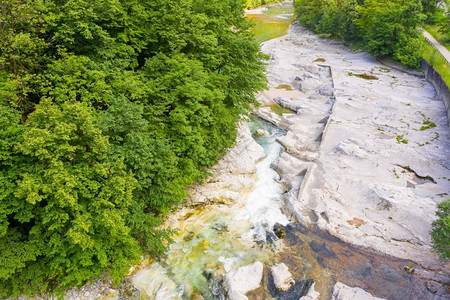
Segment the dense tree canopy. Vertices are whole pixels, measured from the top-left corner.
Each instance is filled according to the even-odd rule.
[[[377,56],[382,55],[391,56],[398,61],[410,67],[420,67],[421,41],[417,28],[424,19],[422,0],[299,0],[296,2],[299,19],[301,23],[319,33],[328,34],[361,44],[365,48],[372,54]],[[432,10],[427,3],[427,13]]]
[[[281,2],[284,0],[245,0],[246,2],[246,7],[249,8],[255,8],[262,5],[277,2]]]
[[[204,178],[207,168],[216,162],[234,142],[238,118],[256,103],[253,93],[265,87],[263,56],[249,31],[249,24],[243,17],[244,2],[239,0],[65,0],[37,1],[5,0],[0,3],[0,246],[0,297],[37,293],[79,285],[108,271],[116,283],[125,274],[131,262],[139,258],[143,251],[157,253],[163,251],[170,232],[158,228],[162,223],[161,217],[186,196],[185,187]]]

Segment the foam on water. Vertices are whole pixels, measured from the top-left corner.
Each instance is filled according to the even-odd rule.
[[[273,227],[276,222],[285,225],[290,221],[282,214],[277,201],[282,193],[277,181],[278,175],[270,166],[273,161],[277,159],[282,148],[275,140],[285,132],[261,120],[255,120],[249,123],[252,132],[260,128],[267,130],[271,134],[266,137],[258,137],[254,139],[264,148],[267,157],[257,164],[257,181],[254,191],[248,196],[246,204],[236,203],[232,205],[206,206],[195,210],[184,220],[180,220],[181,227],[185,229],[177,234],[167,254],[148,267],[140,271],[133,276],[133,283],[141,292],[142,299],[178,299],[191,298],[197,295],[202,295],[204,299],[215,299],[224,297],[220,288],[220,281],[223,275],[236,268],[258,261],[268,261],[273,255],[273,250],[263,246],[268,233],[273,233]]]
[[[285,215],[281,212],[278,201],[282,191],[277,181],[279,176],[270,166],[278,157],[282,148],[280,144],[276,142],[276,138],[284,134],[280,129],[260,121],[257,125],[251,126],[255,128],[260,126],[269,131],[270,136],[266,137],[261,137],[256,140],[263,146],[266,156],[264,160],[257,165],[257,171],[258,181],[254,190],[249,196],[244,211],[237,215],[236,219],[248,218],[251,222],[254,228],[248,233],[254,236],[257,241],[266,241],[266,232],[272,230],[275,223],[279,223],[285,226],[290,222]]]

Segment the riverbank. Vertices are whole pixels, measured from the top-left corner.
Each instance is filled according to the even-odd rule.
[[[435,89],[425,80],[382,65],[367,53],[351,51],[338,41],[323,40],[299,26],[293,26],[285,37],[263,43],[262,50],[271,56],[267,76],[271,89],[261,94],[260,101],[266,105],[277,103],[295,110],[295,114],[279,116],[272,114],[264,106],[257,114],[287,130],[286,138],[279,140],[287,148],[277,166],[295,163],[297,167],[280,175],[288,181],[295,178],[302,183],[286,185],[286,209],[301,222],[313,223],[344,241],[398,257],[415,261],[430,269],[449,270],[431,251],[429,232],[437,203],[448,197],[450,172],[448,159],[450,151],[447,120],[443,103],[437,99]],[[288,88],[280,91],[279,86]]]

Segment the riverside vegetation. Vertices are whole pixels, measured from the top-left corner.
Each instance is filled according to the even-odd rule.
[[[250,24],[243,16],[245,2],[238,0],[171,0],[29,1],[7,0],[0,3],[0,247],[0,298],[49,292],[60,293],[71,286],[80,286],[96,277],[110,276],[116,284],[127,274],[131,263],[137,262],[144,253],[159,253],[165,250],[171,231],[159,229],[163,216],[186,196],[186,187],[205,178],[208,167],[214,164],[235,141],[238,119],[256,102],[254,94],[265,87],[263,55],[249,30]]]
[[[424,22],[437,22],[438,16],[444,12],[437,8],[438,0],[403,0],[399,1],[389,0],[298,0],[296,4],[300,23],[320,34],[326,34],[353,42],[362,47],[375,56],[390,56],[401,63],[412,68],[419,68],[421,59],[423,40],[417,27]],[[445,19],[441,18],[442,28],[448,26]]]

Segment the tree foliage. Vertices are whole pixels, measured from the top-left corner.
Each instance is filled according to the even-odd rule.
[[[263,56],[249,31],[249,24],[243,17],[244,2],[237,0],[102,0],[36,1],[6,0],[0,3],[0,245],[2,250],[0,254],[0,297],[28,295],[82,285],[88,280],[108,272],[116,283],[125,274],[130,264],[144,252],[159,253],[164,250],[172,231],[161,229],[163,216],[186,196],[186,187],[206,177],[207,168],[216,162],[234,142],[238,118],[256,103],[254,93],[265,87]]]
[[[424,19],[422,4],[420,0],[403,0],[399,1],[389,0],[316,0],[310,1],[300,0],[296,2],[300,23],[320,33],[327,34],[338,37],[361,44],[373,55],[391,56],[396,60],[410,67],[416,68],[420,65],[421,41],[417,27]]]
[[[255,8],[260,6],[266,4],[277,2],[282,2],[282,0],[246,0],[246,7],[249,8]]]

